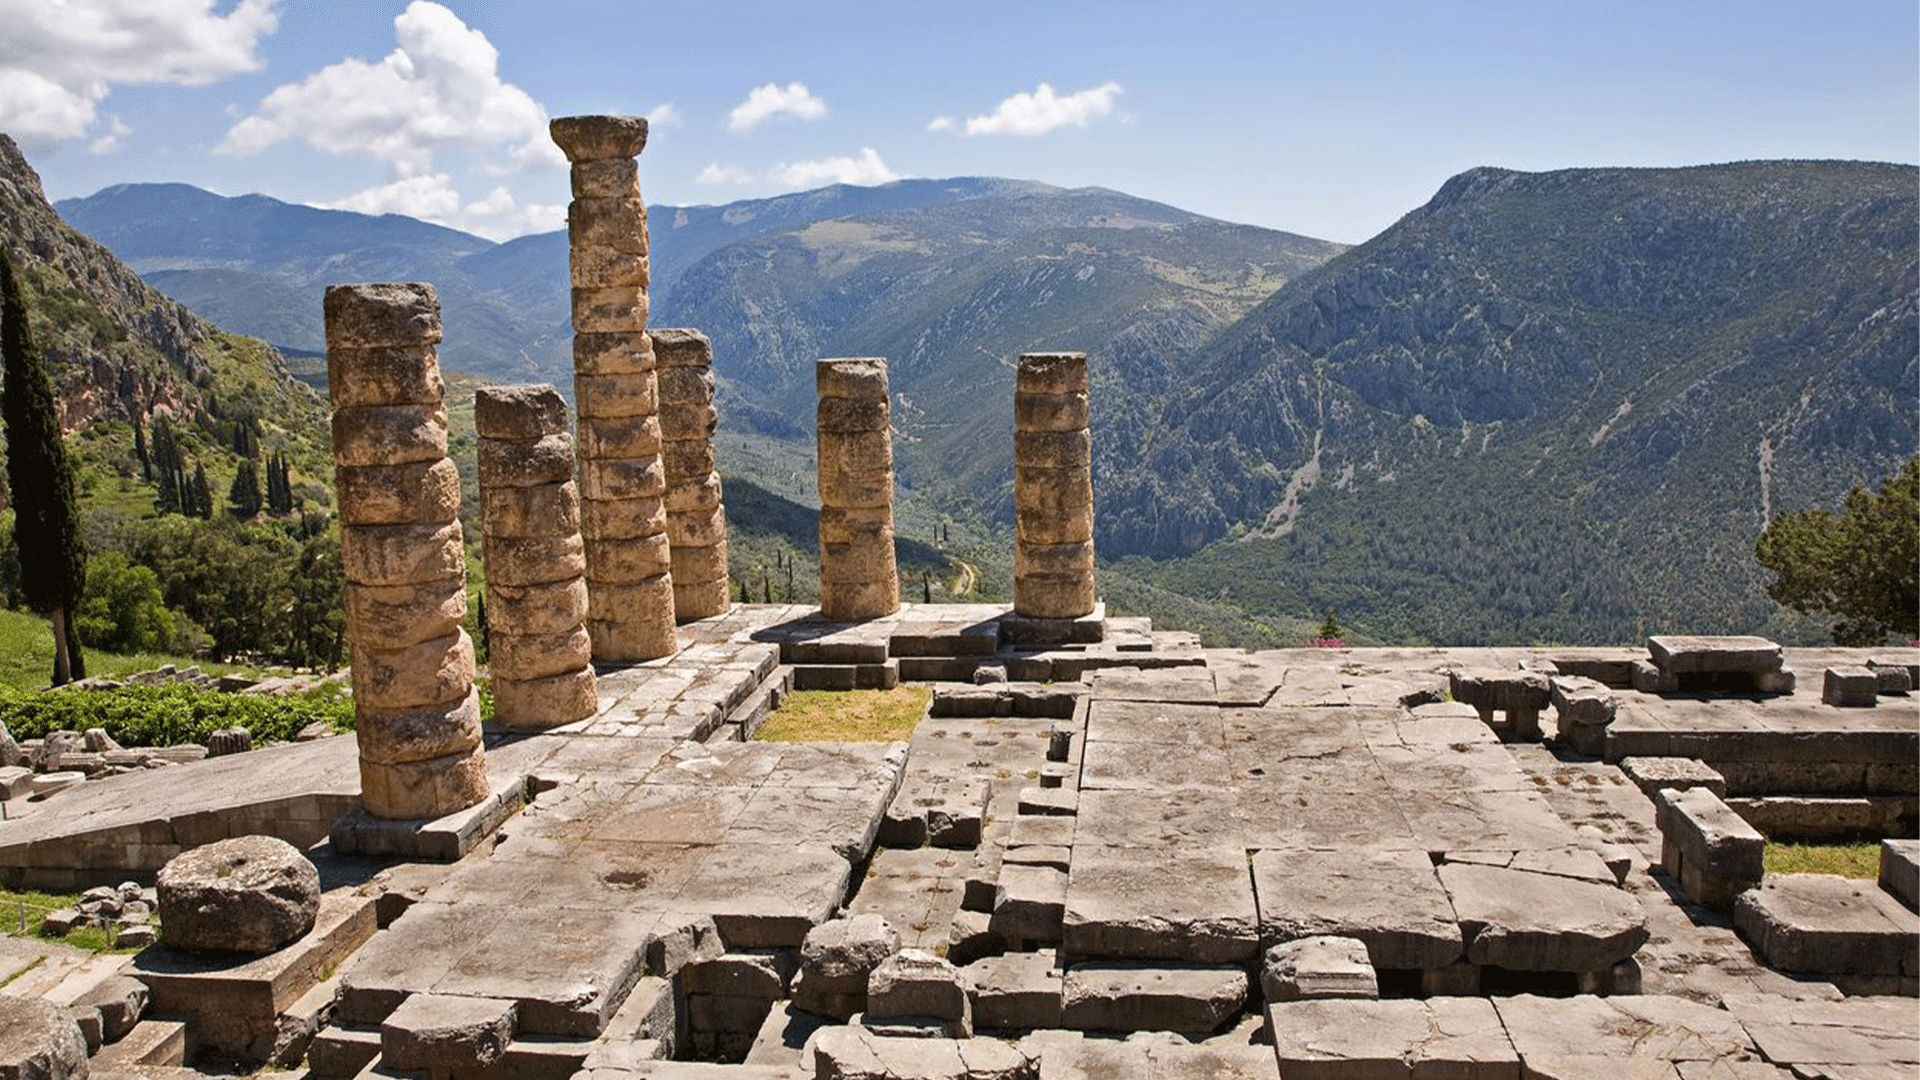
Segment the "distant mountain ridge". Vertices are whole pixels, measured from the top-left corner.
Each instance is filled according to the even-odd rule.
[[[1769,513],[1836,502],[1849,485],[1890,476],[1919,443],[1920,351],[1915,289],[1920,272],[1920,170],[1894,164],[1778,161],[1670,169],[1578,169],[1532,174],[1487,168],[1463,173],[1381,235],[1294,279],[1194,357],[1189,379],[1160,401],[1134,400],[1153,442],[1100,441],[1102,551],[1198,556],[1169,565],[1166,582],[1188,590],[1210,585],[1244,606],[1339,611],[1404,641],[1627,640],[1648,628],[1755,629],[1779,618],[1750,553]]]
[[[107,246],[151,282],[218,324],[297,350],[317,352],[325,348],[319,298],[327,283],[373,280],[428,280],[440,290],[449,333],[443,353],[449,366],[498,378],[551,378],[569,362],[567,241],[564,229],[500,243],[398,214],[373,215],[294,204],[262,195],[222,196],[182,183],[118,184],[86,197],[61,200],[55,207],[67,221]],[[869,189],[844,185],[721,206],[653,206],[651,270],[657,295],[667,292],[685,267],[718,247],[772,227],[862,213],[921,208],[969,198],[1052,189],[1036,182],[959,177],[951,180],[907,180]]]

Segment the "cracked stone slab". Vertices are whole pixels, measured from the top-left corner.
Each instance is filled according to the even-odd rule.
[[[1184,960],[1206,963],[1231,963],[1251,960],[1258,948],[1258,919],[1245,850],[1235,846],[1220,846],[1148,849],[1075,845],[1066,892],[1062,934],[1063,949],[1076,956]]]
[[[1721,1004],[1734,1016],[1769,1061],[1801,1069],[1809,1066],[1842,1065],[1904,1067],[1906,1075],[1912,1076],[1920,1062],[1920,1014],[1909,997],[1851,998],[1834,1001],[1803,1001],[1770,994],[1724,994]]]
[[[1681,998],[1659,995],[1556,998],[1524,995],[1494,999],[1494,1004],[1522,1059],[1588,1056],[1655,1059],[1669,1062],[1731,1060],[1755,1057],[1755,1049],[1745,1030],[1731,1013]]]
[[[1441,998],[1426,1000],[1321,1000],[1271,1003],[1266,1009],[1280,1073],[1289,1080],[1419,1080],[1458,1077],[1492,1080],[1520,1080],[1520,1059],[1500,1017],[1486,998]]]
[[[697,875],[681,889],[676,901],[678,909],[712,916],[728,948],[799,948],[809,930],[830,918],[848,895],[852,867],[834,848],[818,843],[786,844],[725,843],[711,847]]]
[[[1613,886],[1514,869],[1466,864],[1445,864],[1436,871],[1454,909],[1467,943],[1467,959],[1474,963],[1524,971],[1592,972],[1602,970],[1633,955],[1649,937],[1645,912],[1633,895]]]
[[[1253,886],[1257,898],[1262,940],[1270,944],[1310,937],[1333,936],[1355,938],[1365,943],[1374,967],[1388,969],[1425,969],[1442,967],[1462,958],[1465,947],[1452,902],[1424,852],[1349,849],[1334,851],[1259,851],[1253,859]]]
[[[821,1028],[814,1037],[811,1059],[816,1080],[1039,1080],[1039,1062],[1015,1046],[998,1039],[978,1038],[960,1039],[893,1037],[874,1034],[860,1027],[836,1026]]]

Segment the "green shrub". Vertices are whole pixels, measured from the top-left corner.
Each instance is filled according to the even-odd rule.
[[[111,691],[19,691],[0,684],[0,719],[17,739],[41,737],[51,731],[102,728],[123,746],[160,746],[205,741],[212,732],[233,726],[248,729],[256,744],[288,740],[309,724],[323,720],[342,732],[353,727],[353,705],[350,697],[315,694],[278,697],[250,696],[204,691],[185,686],[133,687]]]

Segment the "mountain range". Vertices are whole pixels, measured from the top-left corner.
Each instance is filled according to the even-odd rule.
[[[651,207],[654,325],[696,325],[714,339],[728,449],[780,498],[810,499],[812,359],[875,354],[890,358],[902,499],[989,532],[1010,524],[1012,360],[1021,350],[1079,348],[1093,355],[1099,539],[1115,588],[1159,599],[1248,643],[1336,608],[1358,641],[1618,641],[1661,630],[1770,632],[1797,641],[1820,633],[1767,600],[1751,544],[1772,513],[1835,502],[1850,484],[1877,482],[1917,449],[1916,169],[1868,163],[1772,161],[1678,169],[1471,170],[1358,248],[1212,219],[1116,192],[976,177],[836,188],[715,207]],[[424,223],[139,183],[60,203],[60,212],[196,311],[295,350],[319,346],[318,293],[330,281],[419,277],[439,285],[448,314],[443,363],[483,378],[568,382],[565,235],[553,232],[498,244]]]

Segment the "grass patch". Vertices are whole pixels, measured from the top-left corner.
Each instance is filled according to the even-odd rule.
[[[1857,879],[1876,879],[1878,875],[1880,845],[1878,841],[1863,841],[1851,843],[1829,844],[1809,844],[1769,842],[1765,851],[1764,863],[1766,874],[1797,873],[1828,874]]]
[[[53,668],[54,642],[50,624],[46,618],[25,612],[0,609],[0,683],[21,690],[43,690],[50,685]],[[259,669],[236,665],[216,663],[189,657],[155,654],[122,655],[89,648],[84,650],[88,676],[115,678],[172,664],[181,669],[194,666],[213,676],[232,673],[257,674]]]
[[[795,691],[769,718],[755,739],[776,742],[851,742],[907,740],[928,709],[933,691],[928,687],[903,685],[890,690],[834,691]]]
[[[81,895],[0,889],[0,936],[27,938],[42,937],[42,924],[47,914],[60,909],[76,907]],[[63,938],[48,938],[75,948],[98,953],[133,953],[137,948],[111,948],[107,932],[99,927],[77,928]],[[157,918],[152,922],[157,927]]]

